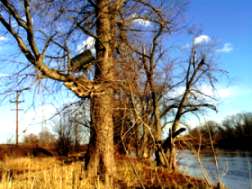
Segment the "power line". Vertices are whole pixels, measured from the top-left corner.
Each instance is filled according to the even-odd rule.
[[[19,109],[19,104],[24,102],[24,100],[21,100],[20,102],[19,98],[21,93],[26,90],[29,90],[29,88],[22,88],[24,89],[15,90],[16,94],[16,99],[13,101],[10,100],[10,103],[15,103],[16,105],[16,110],[15,108],[16,114],[16,145],[20,144],[19,143],[18,137],[19,135],[18,136],[19,128],[19,111],[23,110],[21,109]]]

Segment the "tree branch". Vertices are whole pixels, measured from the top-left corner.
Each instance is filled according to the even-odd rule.
[[[29,0],[24,0],[25,14],[26,16],[27,28],[25,28],[27,35],[27,39],[32,50],[35,56],[38,57],[39,55],[39,51],[36,45],[36,43],[34,37],[32,22],[32,19],[30,13],[30,4]]]

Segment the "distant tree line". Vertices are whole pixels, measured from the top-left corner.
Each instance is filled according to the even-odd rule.
[[[24,136],[23,142],[24,144],[37,145],[45,147],[49,147],[54,145],[56,142],[56,136],[48,130],[49,129],[45,127],[37,134],[31,133]]]
[[[86,109],[87,101],[79,101],[74,103],[63,106],[59,113],[55,114],[55,118],[56,118],[55,122],[54,131],[53,133],[49,131],[47,127],[42,128],[41,132],[37,134],[32,133],[24,137],[23,143],[26,144],[36,145],[41,147],[52,148],[56,150],[59,155],[68,155],[68,153],[73,152],[79,151],[81,144],[88,144],[90,124],[89,118],[87,115],[88,110]]]
[[[223,120],[220,124],[214,121],[209,121],[199,127],[192,129],[189,133],[185,138],[191,142],[191,144],[195,144],[200,145],[204,147],[208,147],[212,145],[211,144],[218,148],[234,150],[252,150],[252,143],[251,139],[252,135],[252,113],[239,113],[233,116],[229,116]]]

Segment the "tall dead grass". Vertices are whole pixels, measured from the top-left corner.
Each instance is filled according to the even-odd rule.
[[[64,161],[54,158],[56,157],[44,158],[21,157],[23,158],[5,158],[5,160],[0,163],[0,172],[1,174],[0,189],[84,189],[91,189],[95,188],[100,189],[105,189],[105,188],[99,178],[94,182],[91,183],[86,180],[81,169],[81,162],[73,162],[67,165],[62,163]],[[203,182],[188,176],[182,175],[178,173],[173,173],[163,169],[157,169],[154,165],[142,163],[142,162],[136,159],[132,159],[117,159],[118,167],[117,175],[115,179],[116,181],[114,188],[154,188],[152,187],[161,188],[212,188],[212,187]]]
[[[55,158],[35,158],[23,157],[25,158],[8,159],[1,163],[0,167],[2,171],[2,179],[0,183],[0,189],[51,189],[49,188],[58,189],[66,189],[93,188],[93,185],[91,185],[84,180],[80,180],[81,168],[81,163],[73,163],[69,165],[63,165],[61,161],[60,161]],[[102,188],[98,180],[97,182],[97,188]]]

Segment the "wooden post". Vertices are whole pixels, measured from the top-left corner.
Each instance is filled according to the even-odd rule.
[[[16,91],[16,145],[18,145],[19,144],[18,135],[19,137],[18,132],[19,128],[18,130],[19,126],[19,113],[18,115],[19,111],[19,107],[18,109],[19,105],[19,102],[20,104],[19,99],[19,95],[20,95],[18,91]]]
[[[29,90],[29,88],[23,88],[25,89],[16,90],[16,97],[15,101],[10,101],[11,103],[15,103],[16,105],[16,110],[15,108],[16,114],[16,145],[20,144],[19,143],[19,111],[22,109],[19,109],[19,103],[21,103],[25,101],[20,101],[19,99],[21,92],[25,90]]]

